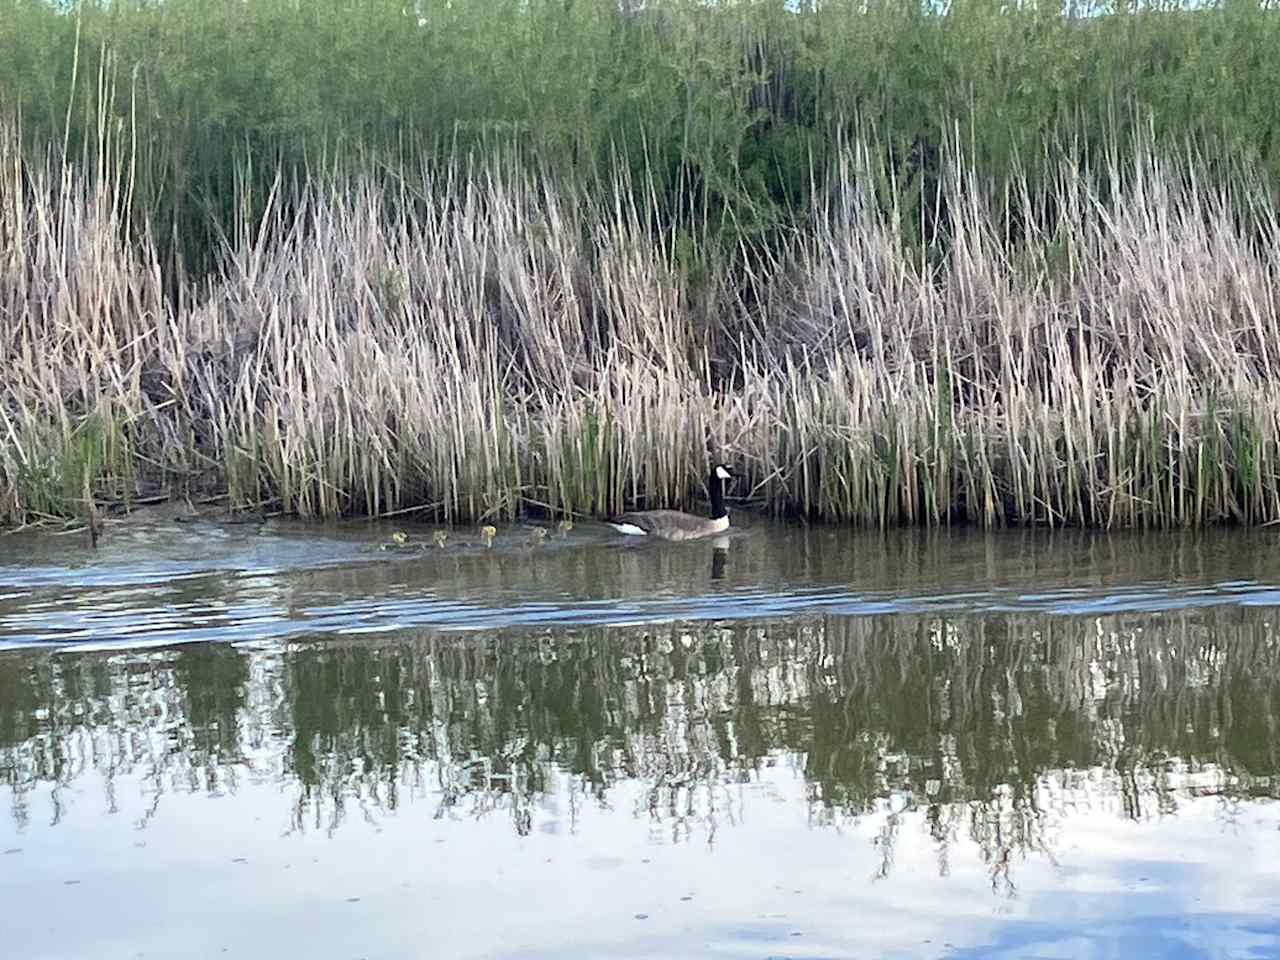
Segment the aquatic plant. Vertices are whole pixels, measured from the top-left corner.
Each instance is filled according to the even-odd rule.
[[[1160,526],[1280,518],[1276,216],[1264,183],[1240,167],[1215,180],[1204,155],[1161,156],[1148,141],[1127,146],[1095,173],[1064,149],[1044,188],[1017,179],[1026,207],[1058,211],[1010,236],[1000,224],[1001,201],[953,142],[944,153],[947,242],[917,257],[902,234],[898,195],[867,141],[846,142],[792,239],[780,249],[746,248],[746,294],[731,255],[709,236],[697,240],[698,282],[680,264],[690,235],[663,222],[621,170],[615,182],[577,182],[508,150],[458,158],[447,166],[313,177],[286,204],[278,182],[258,230],[240,220],[216,275],[167,291],[152,243],[122,236],[128,158],[110,178],[24,155],[12,125],[0,138],[3,168],[18,172],[0,187],[0,232],[11,242],[0,285],[7,376],[0,388],[0,518],[13,522],[81,512],[83,489],[105,504],[165,488],[229,493],[234,501],[311,515],[390,512],[416,506],[446,521],[509,519],[529,511],[606,513],[631,503],[688,505],[712,459],[740,459],[746,494],[765,508],[864,524],[975,522]]]
[[[703,222],[688,231],[696,249],[705,229],[750,239],[785,237],[793,214],[813,202],[811,169],[832,163],[838,130],[866,122],[901,194],[900,213],[913,243],[933,229],[937,155],[958,124],[977,170],[1000,181],[1021,170],[1037,184],[1054,166],[1041,149],[1042,133],[1073,138],[1091,163],[1102,163],[1115,133],[1125,137],[1148,122],[1160,148],[1178,151],[1189,137],[1217,156],[1233,155],[1273,174],[1280,173],[1280,79],[1266,66],[1280,59],[1280,19],[1266,0],[993,3],[988,0],[716,0],[521,0],[316,0],[8,1],[0,26],[0,102],[22,116],[29,143],[54,143],[67,155],[93,154],[103,129],[133,126],[133,206],[150,224],[165,271],[201,270],[216,263],[233,220],[263,215],[279,167],[290,183],[334,162],[347,148],[415,168],[424,160],[514,142],[554,169],[607,177],[618,162],[655,194],[666,214],[692,213]]]
[[[306,515],[421,512],[448,523],[611,513],[632,505],[689,507],[712,461],[740,460],[741,496],[757,508],[866,525],[965,522],[1151,526],[1279,520],[1274,113],[1267,78],[1193,83],[1188,72],[1280,51],[1280,21],[1257,5],[1075,17],[1073,11],[903,4],[651,3],[642,13],[614,3],[522,4],[502,30],[473,31],[484,4],[361,4],[363,10],[251,0],[236,11],[273,30],[229,32],[216,3],[15,5],[0,46],[0,228],[0,524],[81,516],[140,497],[199,493]],[[353,73],[323,111],[304,79],[315,66],[301,42],[330,36]],[[258,65],[252,95],[224,70]],[[1162,72],[1143,73],[1134,61],[1158,49]]]

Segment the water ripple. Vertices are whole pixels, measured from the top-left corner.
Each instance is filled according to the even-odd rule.
[[[1263,552],[1196,540],[1194,552],[1171,538],[1150,550],[1114,549],[1099,560],[1101,536],[1078,538],[1064,551],[1060,541],[1041,549],[1035,536],[1018,539],[969,532],[903,559],[912,535],[879,539],[764,525],[723,545],[631,546],[591,535],[531,549],[511,534],[502,549],[466,548],[401,556],[379,551],[376,533],[332,537],[312,531],[159,545],[131,543],[99,554],[45,549],[34,563],[5,539],[0,546],[0,650],[24,647],[133,648],[208,641],[239,643],[302,635],[370,634],[405,629],[468,631],[497,628],[635,624],[831,615],[1036,613],[1069,616],[1144,614],[1222,606],[1280,606],[1280,570],[1253,562]],[[1194,570],[1159,567],[1170,556]]]

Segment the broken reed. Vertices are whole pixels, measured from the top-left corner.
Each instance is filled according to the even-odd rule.
[[[498,150],[445,164],[315,179],[243,201],[266,209],[259,226],[237,223],[216,274],[167,294],[154,245],[126,239],[131,144],[104,131],[99,162],[71,167],[31,157],[12,126],[0,138],[0,348],[0,522],[82,514],[90,502],[126,502],[143,491],[226,492],[239,505],[269,502],[304,515],[375,514],[419,506],[440,520],[510,519],[532,510],[601,514],[635,503],[689,506],[714,458],[737,461],[745,477],[739,490],[770,510],[862,524],[940,523],[1161,526],[1280,518],[1280,341],[1277,302],[1280,230],[1265,185],[1194,152],[1170,159],[1139,139],[1092,172],[1061,151],[1047,179],[992,189],[953,142],[942,155],[943,241],[903,236],[899,197],[868,142],[842,144],[787,246],[731,251],[663,219],[622,164],[604,181],[581,180]],[[1010,228],[1010,194],[1029,215]]]

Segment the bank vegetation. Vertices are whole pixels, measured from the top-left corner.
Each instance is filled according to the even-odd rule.
[[[693,502],[711,460],[737,462],[742,499],[761,509],[858,524],[939,523],[1161,526],[1280,519],[1280,373],[1276,78],[1262,67],[1280,53],[1280,26],[1265,2],[1190,10],[1067,10],[957,2],[944,11],[908,4],[657,3],[635,11],[610,3],[436,4],[239,2],[81,5],[68,10],[16,0],[0,19],[0,523],[71,517],[156,496],[228,497],[230,503],[320,516],[418,510],[449,523]]]

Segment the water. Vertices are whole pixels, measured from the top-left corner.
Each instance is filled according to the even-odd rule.
[[[174,524],[162,518],[114,530],[95,555],[76,537],[0,537],[0,779],[9,804],[0,818],[0,940],[11,957],[956,957],[1280,957],[1280,547],[1272,530],[1163,535],[1021,532],[860,533],[753,522],[720,543],[633,546],[589,524],[534,545],[522,529],[503,530],[492,549],[457,531],[444,549],[414,549],[431,531],[412,527],[406,548],[379,550],[393,527]]]

